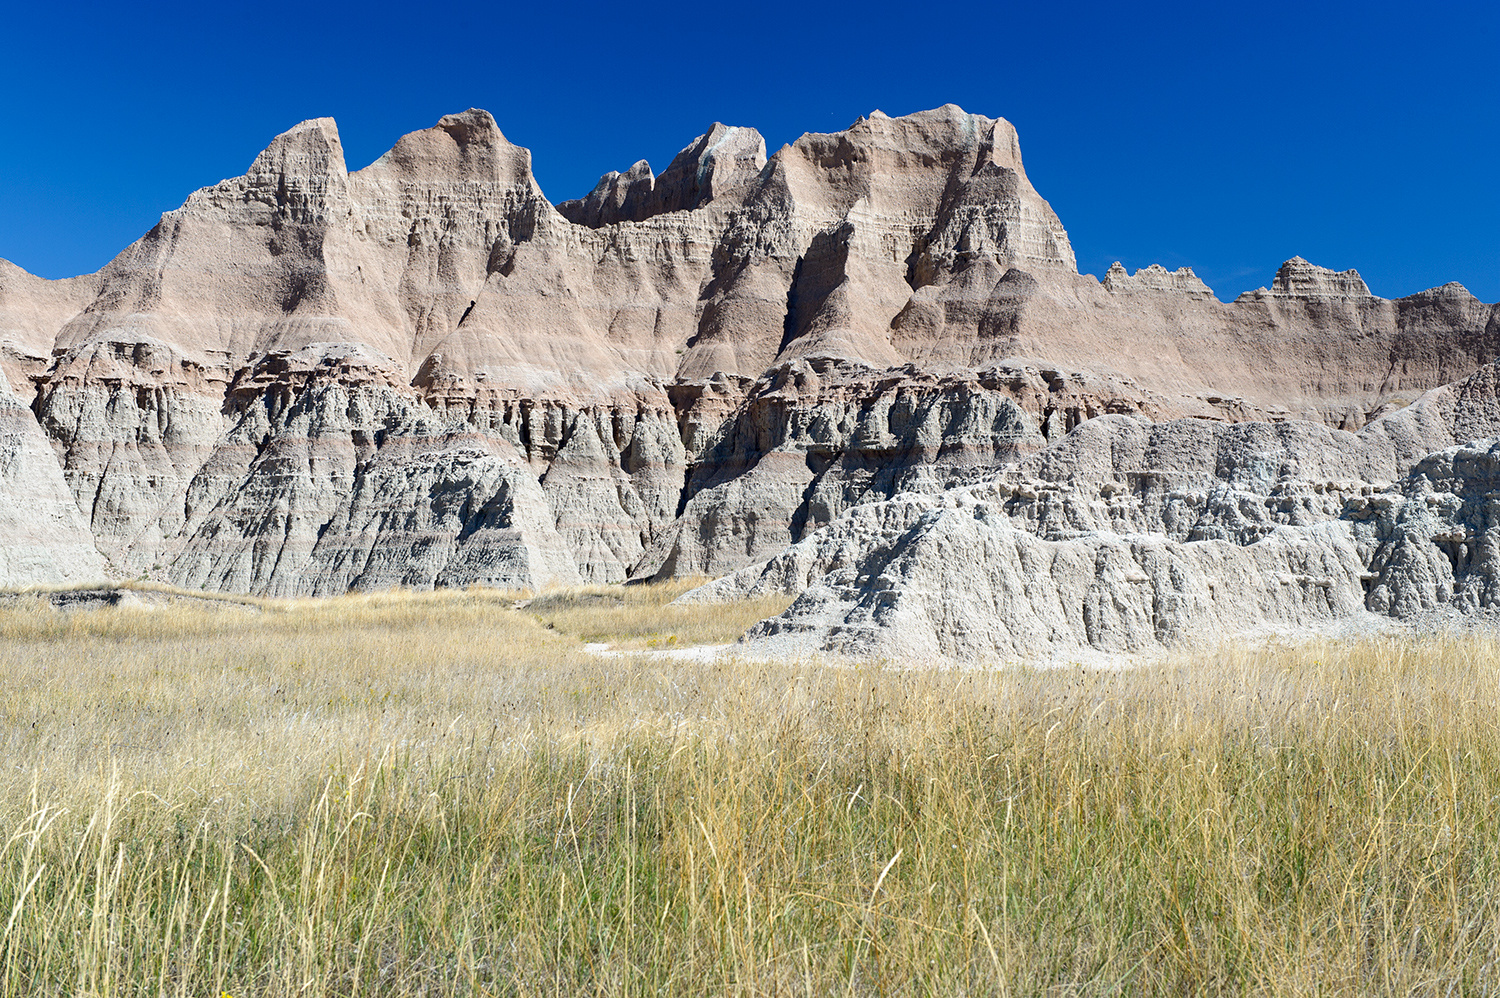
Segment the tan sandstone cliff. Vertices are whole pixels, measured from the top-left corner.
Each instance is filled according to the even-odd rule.
[[[1103,434],[1118,451],[1139,425],[1191,426],[1194,441],[1238,424],[1307,427],[1325,451],[1408,410],[1423,393],[1466,380],[1500,356],[1500,312],[1452,284],[1393,302],[1372,296],[1357,275],[1288,260],[1271,287],[1222,303],[1187,269],[1079,275],[1064,226],[1027,177],[1013,126],[950,106],[894,119],[876,111],[841,132],[809,134],[769,154],[755,129],[714,124],[656,175],[644,161],[605,176],[586,197],[554,207],[532,178],[530,152],[508,142],[489,113],[471,109],[406,136],[371,166],[350,174],[333,121],[316,118],[276,137],[243,175],[199,191],[95,275],[47,282],[0,262],[0,364],[17,400],[8,419],[30,462],[48,441],[76,523],[43,502],[18,503],[7,537],[67,536],[54,559],[11,559],[0,580],[12,585],[97,571],[151,575],[181,584],[279,595],[475,583],[526,586],[733,571],[773,556],[854,508],[913,493],[933,496],[1022,474],[1098,491],[1125,471],[1061,472],[1072,434]],[[1348,480],[1389,488],[1429,452],[1500,432],[1484,414],[1347,469]],[[1151,531],[1166,524],[1150,499],[1139,515]],[[1199,486],[1234,475],[1215,466]]]

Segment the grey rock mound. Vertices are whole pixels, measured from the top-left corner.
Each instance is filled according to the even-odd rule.
[[[0,376],[0,498],[0,589],[40,585],[61,585],[98,580],[105,577],[105,565],[47,441],[31,412],[11,393],[5,379]]]
[[[685,595],[687,601],[720,601],[775,592],[799,595],[787,612],[752,629],[745,640],[760,653],[828,652],[907,659],[1011,660],[1073,652],[1144,652],[1256,632],[1320,629],[1338,623],[1414,618],[1437,611],[1490,612],[1500,606],[1500,522],[1493,508],[1500,483],[1500,442],[1455,443],[1477,429],[1500,435],[1494,366],[1352,433],[1306,423],[1232,425],[1189,419],[1154,425],[1125,415],[1096,418],[999,478],[934,494],[908,494],[847,509],[835,522],[772,557]]]
[[[823,652],[924,662],[944,659],[976,663],[1045,657],[1075,651],[1138,652],[1197,641],[1209,642],[1257,628],[1304,628],[1364,614],[1364,564],[1350,532],[1336,523],[1276,528],[1256,543],[1242,546],[1226,541],[1173,542],[1161,536],[1087,532],[1052,541],[1017,527],[999,504],[961,491],[940,497],[910,496],[853,509],[825,531],[773,558],[754,580],[738,578],[698,597],[722,599],[776,590],[801,593],[789,611],[755,626],[745,640],[755,652],[777,654]]]
[[[171,558],[172,578],[183,586],[279,596],[334,595],[352,590],[480,585],[533,589],[578,583],[581,578],[549,512],[546,500],[520,453],[500,435],[481,433],[462,421],[436,416],[382,379],[367,359],[336,348],[269,355],[233,392],[236,422],[186,488],[182,501],[184,517]],[[255,383],[300,383],[295,394],[261,393]]]

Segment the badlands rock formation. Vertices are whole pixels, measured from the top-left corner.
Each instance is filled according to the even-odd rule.
[[[1107,646],[1170,641],[1203,612],[1241,621],[1240,606],[1201,595],[1272,563],[1312,578],[1313,569],[1256,547],[1284,528],[1342,536],[1354,496],[1402,496],[1427,455],[1499,434],[1490,364],[1500,356],[1500,312],[1452,284],[1393,302],[1373,296],[1357,275],[1288,260],[1271,287],[1223,303],[1187,268],[1079,275],[1064,225],[1027,178],[1013,126],[950,106],[894,119],[876,111],[839,133],[811,133],[770,154],[755,129],[714,124],[656,175],[645,161],[605,175],[587,196],[553,206],[532,178],[530,152],[509,142],[487,111],[469,110],[402,138],[374,164],[350,173],[332,120],[309,120],[276,137],[243,175],[200,190],[96,274],[47,282],[0,261],[0,365],[16,401],[1,412],[15,455],[1,472],[8,543],[0,584],[19,585],[101,573],[262,595],[331,594],[354,588],[483,584],[524,587],[773,569],[811,590],[833,570],[808,551],[866,536],[865,562],[890,545],[871,525],[990,508],[984,529],[1017,531],[1002,547],[1094,543],[1088,587],[1138,601],[1141,584],[1113,576],[1106,532],[1183,547],[1165,578],[1203,579],[1184,624],[1048,625],[1048,640]],[[938,649],[995,654],[1036,646],[980,623],[993,610],[950,604],[927,612]],[[1347,594],[1338,611],[1401,613],[1412,604],[1395,569],[1390,582]],[[1358,577],[1417,557],[1320,539]],[[1003,571],[974,527],[946,528],[965,565]],[[1015,571],[1072,605],[1068,583],[1030,562]],[[1457,471],[1442,480],[1466,517],[1480,507]],[[1278,599],[1266,614],[1312,619],[1306,601]],[[841,592],[876,591],[866,571]],[[953,644],[955,627],[990,636]]]
[[[1403,618],[1443,608],[1471,611],[1495,606],[1500,583],[1500,441],[1467,442],[1478,428],[1500,433],[1500,366],[1492,365],[1352,433],[1302,421],[1230,424],[1188,419],[1151,424],[1129,416],[1099,416],[1018,467],[977,485],[862,505],[769,559],[693,591],[686,601],[718,601],[779,592],[800,596],[783,616],[760,624],[748,638],[760,651],[780,654],[824,651],[925,660],[1030,659],[1085,649],[1136,652],[1252,631],[1306,630],[1379,613]]]
[[[0,497],[0,578],[13,584],[58,585],[96,581],[104,577],[104,563],[94,545],[85,520],[66,485],[52,450],[31,413],[0,375]]]

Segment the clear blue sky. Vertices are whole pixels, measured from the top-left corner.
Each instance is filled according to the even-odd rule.
[[[403,134],[473,105],[491,110],[510,139],[531,148],[540,185],[554,202],[583,195],[601,173],[646,157],[656,169],[714,120],[760,128],[772,149],[806,131],[840,129],[875,107],[894,115],[952,102],[1017,124],[1029,175],[1069,228],[1082,271],[1101,274],[1110,263],[1190,265],[1224,298],[1269,282],[1280,261],[1297,253],[1324,266],[1359,269],[1376,293],[1392,298],[1456,279],[1489,303],[1500,299],[1500,11],[1496,3],[990,3],[820,4],[811,0],[672,5],[569,3],[371,3],[5,4],[0,75],[0,255],[49,278],[96,270],[195,189],[241,173],[272,136],[306,117],[336,117],[351,169],[368,164]]]

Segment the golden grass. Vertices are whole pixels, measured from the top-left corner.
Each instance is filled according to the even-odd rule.
[[[670,605],[678,597],[707,580],[690,578],[651,585],[589,587],[546,594],[530,600],[524,608],[547,627],[589,642],[608,643],[621,649],[665,649],[695,645],[715,645],[733,642],[753,624],[782,612],[793,602],[791,597],[778,595],[726,605]]]
[[[1129,671],[913,671],[588,656],[578,639],[651,640],[670,592],[624,590],[619,606],[573,595],[515,610],[510,594],[446,593],[267,604],[261,613],[188,607],[61,614],[40,607],[0,610],[0,995],[707,994],[1487,994],[1500,990],[1500,731],[1500,645],[1479,637],[1241,649]],[[698,622],[717,641],[735,617]]]

